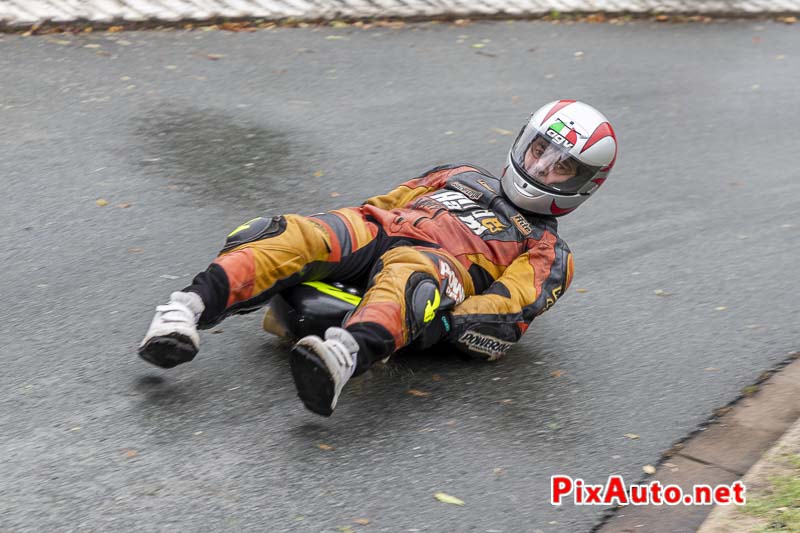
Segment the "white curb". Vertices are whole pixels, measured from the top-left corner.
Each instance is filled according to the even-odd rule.
[[[186,19],[202,20],[218,17],[232,18],[245,17],[276,19],[291,17],[298,19],[334,19],[340,17],[360,18],[381,17],[496,15],[541,15],[555,10],[562,13],[581,12],[648,13],[753,14],[800,13],[800,0],[0,0],[0,23],[12,26],[24,26],[47,21],[61,23],[83,20],[97,22],[162,20],[171,21]]]

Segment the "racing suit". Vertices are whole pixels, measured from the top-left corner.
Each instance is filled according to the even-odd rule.
[[[522,213],[501,194],[500,179],[473,165],[439,166],[385,194],[368,199],[362,206],[309,216],[289,215],[251,220],[230,233],[218,258],[184,290],[198,293],[206,305],[198,326],[206,329],[231,314],[247,312],[263,306],[274,295],[292,285],[305,281],[325,280],[364,283],[367,287],[361,302],[342,324],[359,343],[356,374],[424,335],[424,346],[447,340],[471,356],[485,360],[500,359],[521,336],[535,317],[550,308],[569,286],[573,273],[572,253],[558,236],[556,218]]]

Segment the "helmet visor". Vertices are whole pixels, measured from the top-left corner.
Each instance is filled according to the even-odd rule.
[[[554,143],[547,137],[528,125],[520,134],[512,150],[512,160],[517,171],[526,180],[547,191],[558,194],[576,194],[582,191],[590,180],[596,175],[601,168],[587,165],[570,156],[568,148]]]

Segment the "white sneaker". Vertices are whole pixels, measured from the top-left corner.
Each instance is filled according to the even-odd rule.
[[[299,340],[292,349],[290,364],[294,381],[300,398],[308,409],[323,416],[330,416],[335,408],[341,391],[354,372],[356,367],[358,344],[349,332],[341,328],[332,327],[326,330],[324,341],[316,336],[307,336]]]
[[[170,368],[193,359],[199,350],[199,337],[196,325],[204,309],[204,305],[199,295],[189,292],[173,292],[167,304],[157,306],[155,315],[145,336],[137,351],[144,360],[163,368]]]

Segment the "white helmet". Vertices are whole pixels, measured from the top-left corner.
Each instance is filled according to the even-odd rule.
[[[522,129],[509,153],[507,166],[504,170],[501,181],[504,194],[519,209],[528,212],[554,216],[558,216],[571,212],[599,188],[606,179],[616,160],[617,142],[613,128],[604,115],[589,105],[572,100],[560,100],[546,105],[537,110]]]

